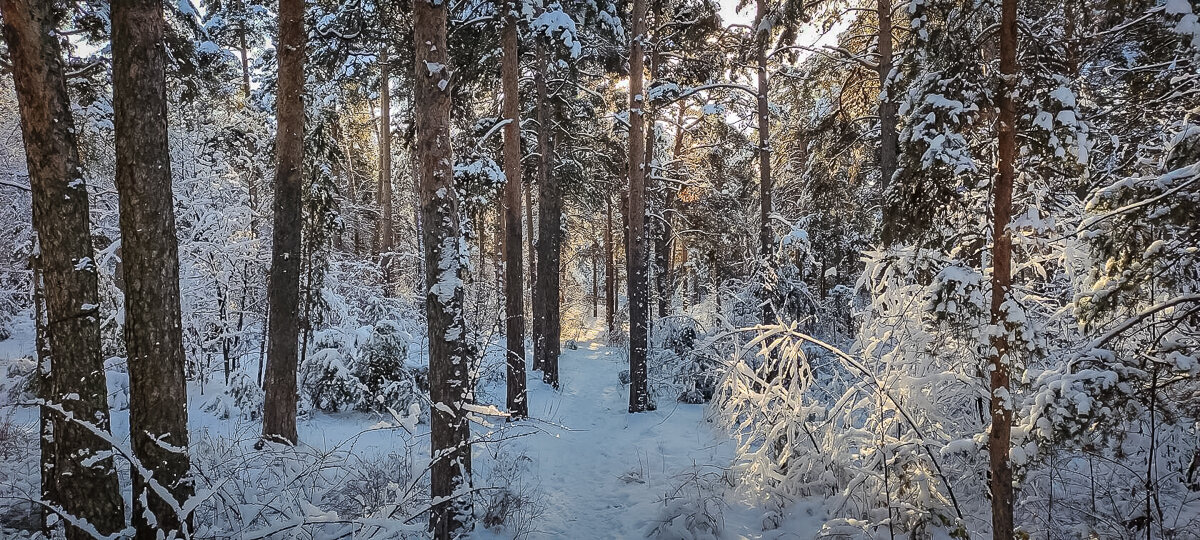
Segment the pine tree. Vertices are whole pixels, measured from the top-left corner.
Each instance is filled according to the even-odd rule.
[[[100,323],[97,270],[92,244],[88,190],[82,175],[75,127],[51,7],[46,1],[5,0],[0,7],[19,105],[23,139],[33,201],[33,218],[39,252],[35,275],[39,312],[44,304],[42,351],[43,368],[49,367],[48,377],[43,378],[40,398],[49,404],[42,408],[43,423],[51,429],[52,439],[42,439],[43,452],[49,451],[50,471],[43,470],[43,493],[51,497],[46,501],[104,534],[113,534],[124,528],[124,506],[113,461],[112,446],[102,435],[109,435],[109,412],[103,362],[100,349]],[[91,537],[82,529],[68,524],[66,534],[71,539]],[[67,412],[68,418],[51,408]]]
[[[268,341],[264,409],[263,438],[292,444],[298,441],[296,425],[298,346],[300,325],[300,295],[302,204],[302,180],[305,122],[304,99],[304,73],[306,38],[304,27],[304,2],[300,0],[282,0],[279,13],[278,58],[279,73],[275,103],[277,120],[274,218],[272,262],[268,290]]]
[[[456,537],[464,527],[470,500],[462,494],[470,482],[471,467],[470,428],[464,409],[471,389],[468,385],[474,352],[465,337],[466,328],[463,311],[463,280],[466,250],[461,233],[457,198],[452,167],[453,160],[450,133],[452,74],[447,45],[447,8],[445,3],[418,1],[413,5],[415,69],[415,102],[422,104],[415,112],[417,174],[423,232],[426,290],[425,303],[428,336],[431,412],[431,495],[435,502],[430,511],[429,524],[434,537],[440,540]]]
[[[163,45],[165,25],[161,0],[124,0],[112,3],[113,86],[116,166],[125,285],[125,333],[130,384],[130,426],[134,456],[145,469],[133,474],[133,521],[139,538],[155,538],[161,533],[186,535],[191,528],[187,517],[175,513],[194,491],[189,472],[185,363],[180,309],[179,264],[169,150],[167,142],[166,53]],[[172,500],[163,500],[163,492],[151,485],[161,486]]]
[[[516,14],[517,6],[508,1],[501,5],[504,12],[501,32],[502,58],[501,72],[503,97],[503,120],[509,122],[504,127],[504,140],[503,163],[506,182],[503,197],[503,243],[505,267],[504,281],[507,361],[507,407],[512,418],[520,418],[528,415],[526,388],[524,296],[521,209],[521,186],[522,182],[519,77],[520,73],[518,22]]]
[[[1017,62],[1017,0],[1002,0],[999,34],[1000,68],[1001,86],[998,96],[998,174],[993,190],[993,239],[990,314],[996,333],[992,338],[993,353],[990,357],[990,402],[991,426],[988,439],[993,538],[1010,539],[1014,534],[1013,499],[1013,476],[1010,454],[1014,403],[1012,397],[1010,375],[1013,353],[1007,337],[1009,316],[1007,302],[1012,280],[1012,240],[1009,230],[1012,211],[1013,186],[1017,156],[1016,143],[1015,94],[1019,72]]]
[[[646,234],[646,206],[645,201],[646,187],[644,162],[645,150],[644,115],[646,104],[643,81],[644,61],[644,42],[647,32],[647,0],[634,0],[632,6],[632,29],[629,52],[629,126],[628,195],[626,212],[628,223],[626,235],[627,265],[627,280],[630,330],[629,343],[630,383],[629,413],[642,412],[653,408],[647,385],[647,362],[649,322],[649,287],[647,271]]]

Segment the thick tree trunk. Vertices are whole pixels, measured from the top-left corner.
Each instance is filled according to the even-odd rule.
[[[755,37],[757,76],[757,100],[758,154],[761,197],[760,216],[760,238],[759,255],[763,265],[764,288],[768,272],[773,272],[773,251],[774,243],[771,222],[773,188],[772,183],[768,92],[767,51],[770,39],[770,32],[758,31]],[[764,289],[762,313],[763,324],[774,324],[777,320],[771,293]],[[756,0],[757,9],[754,28],[760,28],[762,19],[768,14],[766,0]]]
[[[415,113],[417,169],[424,236],[425,275],[427,283],[426,306],[428,329],[431,411],[431,495],[435,502],[430,512],[430,529],[438,540],[455,537],[464,527],[464,517],[470,514],[469,498],[462,494],[469,485],[471,455],[469,426],[463,407],[468,401],[472,351],[464,336],[462,264],[466,254],[462,252],[457,199],[455,194],[450,133],[451,93],[446,24],[446,3],[418,1],[413,6],[415,65],[415,102],[421,104]]]
[[[1014,535],[1013,482],[1010,454],[1013,403],[1010,391],[1010,363],[1017,352],[1011,349],[1008,338],[1006,301],[1011,284],[1012,241],[1008,230],[1012,209],[1012,196],[1016,161],[1015,90],[1018,73],[1017,54],[1017,0],[1003,0],[999,35],[1001,87],[998,97],[998,176],[994,187],[993,260],[991,306],[992,325],[999,329],[991,341],[995,352],[990,358],[990,410],[992,423],[988,441],[990,464],[990,487],[992,499],[993,538],[1010,540]]]
[[[606,329],[610,335],[615,331],[616,289],[616,283],[615,250],[613,228],[613,213],[611,195],[606,194],[606,219],[604,235],[605,267],[605,295]]]
[[[297,442],[296,422],[298,341],[300,326],[300,296],[302,201],[303,141],[305,126],[303,95],[306,36],[304,26],[304,2],[300,0],[280,0],[278,91],[276,101],[277,126],[273,246],[272,263],[268,286],[269,328],[265,389],[263,439],[292,443]]]
[[[540,42],[537,47],[538,68],[535,74],[536,106],[538,121],[538,226],[533,295],[533,318],[534,370],[543,370],[543,380],[556,388],[558,384],[557,364],[560,351],[559,284],[562,203],[561,190],[556,176],[551,173],[553,149],[551,138],[551,116],[545,74],[548,64],[547,54]]]
[[[164,532],[189,530],[190,516],[179,516],[174,510],[190,497],[194,489],[189,474],[185,357],[182,341],[178,254],[168,142],[163,8],[161,0],[125,0],[112,4],[113,87],[116,158],[116,186],[118,191],[123,264],[125,272],[126,343],[130,384],[130,426],[134,456],[154,475],[152,479],[134,473],[132,515],[138,538],[154,538]],[[159,491],[150,487],[152,481],[166,488],[172,501],[162,500]]]
[[[38,338],[39,364],[50,372],[40,371],[39,396],[54,407],[62,407],[75,421],[42,407],[42,492],[49,502],[90,524],[101,534],[112,534],[124,527],[124,507],[113,462],[111,444],[79,423],[87,422],[103,433],[109,432],[109,411],[100,342],[98,283],[90,230],[88,193],[81,173],[74,125],[50,3],[37,0],[3,0],[0,5],[18,103],[31,192],[38,256],[35,265],[35,299],[41,331]],[[68,539],[90,537],[77,527],[67,527]]]
[[[523,280],[524,276],[521,210],[522,169],[521,164],[518,21],[516,15],[516,6],[505,4],[504,26],[502,32],[503,60],[502,64],[503,118],[509,122],[504,127],[504,170],[506,178],[503,201],[503,249],[505,264],[505,299],[507,367],[507,407],[512,419],[522,418],[528,415],[524,337],[525,332]]]
[[[380,143],[379,168],[379,199],[381,215],[380,230],[380,251],[385,254],[390,253],[394,246],[394,238],[393,225],[394,217],[393,192],[391,182],[390,78],[390,68],[388,54],[389,47],[385,45],[380,50],[380,114],[379,139]],[[387,265],[385,260],[385,269]]]
[[[894,64],[892,34],[892,0],[878,0],[877,8],[878,12],[878,77],[882,94],[879,105],[880,129],[880,160],[881,180],[880,193],[886,192],[897,167],[899,134],[897,130],[898,122],[898,104],[888,80]]]
[[[647,385],[647,354],[649,326],[647,265],[645,216],[646,212],[645,197],[646,187],[644,161],[645,150],[644,115],[645,100],[643,83],[644,57],[643,41],[647,33],[647,0],[633,0],[632,29],[629,63],[630,71],[629,96],[629,154],[628,167],[629,187],[627,217],[628,221],[627,240],[627,280],[630,327],[629,353],[630,373],[629,413],[642,412],[652,408]]]

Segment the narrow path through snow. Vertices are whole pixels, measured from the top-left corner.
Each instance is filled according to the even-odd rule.
[[[541,427],[537,433],[512,441],[509,452],[522,452],[532,459],[531,476],[542,498],[543,512],[536,520],[534,538],[644,538],[663,508],[663,496],[679,483],[678,473],[698,467],[728,467],[734,444],[704,421],[704,407],[662,399],[658,411],[628,414],[628,387],[620,383],[617,374],[628,366],[623,350],[585,341],[577,350],[564,349],[560,360],[561,392],[556,392],[540,380],[540,373],[531,373],[529,383],[530,415],[556,425],[548,426],[533,419],[529,425]]]

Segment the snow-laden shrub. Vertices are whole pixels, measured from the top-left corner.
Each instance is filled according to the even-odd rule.
[[[694,319],[684,316],[678,316],[657,320],[652,333],[653,342],[648,360],[649,375],[653,392],[656,396],[692,404],[705,403],[712,399],[719,381],[722,363],[714,350],[700,345],[706,337],[700,324]]]
[[[411,405],[426,401],[422,396],[428,392],[428,377],[426,368],[410,366],[406,363],[411,336],[395,322],[386,320],[350,332],[334,329],[317,333],[314,350],[307,355],[300,369],[300,379],[302,394],[310,407],[326,412],[354,410],[390,414],[389,410],[402,412],[409,410]]]
[[[501,449],[504,445],[499,445],[494,454],[490,456],[493,464],[485,476],[485,484],[496,488],[488,491],[483,501],[483,526],[497,532],[503,531],[513,538],[523,538],[534,532],[538,518],[544,513],[546,501],[536,485],[528,480],[532,472],[533,461],[528,455],[521,453],[514,454]]]
[[[243,416],[253,420],[258,419],[262,409],[265,397],[265,393],[249,373],[242,371],[236,371],[231,374],[229,383],[226,387],[224,392],[218,392],[211,397],[202,405],[202,409],[222,419],[228,419],[235,416]]]
[[[360,382],[360,393],[357,408],[370,412],[407,411],[411,404],[420,402],[420,396],[426,389],[419,384],[422,378],[418,372],[409,368],[405,362],[411,337],[391,321],[379,321],[372,330],[370,340],[361,348],[354,364],[353,375]]]
[[[335,412],[349,409],[357,405],[362,397],[361,384],[348,364],[348,360],[337,348],[327,347],[318,350],[308,355],[300,369],[302,388],[312,407],[325,412]]]
[[[257,439],[257,431],[227,437],[203,433],[191,447],[191,462],[198,495],[188,504],[195,505],[196,538],[273,538],[277,537],[385,539],[419,537],[425,534],[425,524],[419,517],[428,506],[427,483],[419,481],[419,469],[414,469],[412,455],[418,451],[412,438],[405,438],[401,447],[387,454],[365,454],[354,450],[360,435],[379,429],[403,431],[390,425],[363,432],[330,449],[323,449],[301,444],[294,446],[267,444],[256,450],[250,442]]]
[[[724,529],[724,511],[727,505],[723,497],[724,487],[729,484],[728,476],[721,471],[694,468],[677,475],[670,490],[665,495],[662,502],[664,507],[648,532],[647,537],[662,540],[715,540],[721,537]]]

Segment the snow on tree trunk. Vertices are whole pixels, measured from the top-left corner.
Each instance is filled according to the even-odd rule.
[[[772,200],[773,193],[771,170],[770,127],[768,92],[767,50],[770,39],[769,27],[765,26],[768,8],[766,0],[756,0],[755,35],[757,82],[756,105],[757,116],[759,180],[761,192],[759,254],[763,267],[764,290],[762,312],[762,321],[764,325],[774,324],[777,319],[767,282],[773,266],[772,257],[774,244],[771,226]]]
[[[456,536],[464,527],[470,504],[464,492],[468,489],[471,466],[470,429],[463,407],[468,399],[472,351],[466,339],[463,311],[464,288],[462,279],[467,252],[461,235],[457,197],[454,185],[450,122],[452,88],[447,43],[447,8],[443,2],[417,1],[413,7],[415,70],[415,102],[420,104],[415,113],[417,172],[423,225],[428,333],[431,412],[431,496],[434,502],[429,515],[429,526],[436,539],[448,539]]]
[[[991,427],[988,437],[993,538],[1013,539],[1014,527],[1013,502],[1013,473],[1010,461],[1011,434],[1014,405],[1010,390],[1010,363],[1017,352],[1009,346],[1006,300],[1011,284],[1012,239],[1008,230],[1011,214],[1016,155],[1015,94],[1018,73],[1017,54],[1017,0],[1003,0],[999,36],[1001,89],[998,95],[998,175],[993,191],[993,261],[990,311],[994,334],[992,338],[993,353],[990,358],[990,403]]]
[[[49,3],[36,0],[6,0],[0,3],[16,91],[32,198],[37,257],[35,279],[39,327],[40,398],[105,432],[109,432],[109,410],[101,349],[97,270],[90,231],[88,193],[81,175],[75,125]],[[112,451],[112,445],[82,425],[42,407],[43,431],[43,480],[42,493],[47,502],[92,525],[98,533],[113,534],[124,527],[124,507],[112,458],[101,455]],[[68,539],[89,537],[81,528],[67,527]]]
[[[524,294],[523,280],[524,276],[521,212],[521,196],[522,178],[520,126],[518,21],[515,14],[516,6],[506,4],[505,9],[510,10],[505,14],[502,32],[503,61],[502,66],[503,118],[509,123],[504,126],[503,166],[506,179],[503,198],[503,254],[505,262],[504,288],[505,300],[507,368],[507,389],[506,404],[512,419],[528,416],[526,388]]]
[[[629,62],[630,71],[629,90],[629,122],[628,197],[626,213],[628,222],[627,237],[627,280],[630,328],[629,347],[630,381],[629,412],[642,412],[652,408],[647,385],[647,353],[649,328],[646,238],[645,171],[643,158],[645,154],[644,114],[645,100],[643,79],[644,61],[644,41],[647,31],[647,5],[645,0],[634,0],[632,8],[632,29]]]
[[[299,0],[281,0],[279,18],[279,55],[278,94],[276,98],[276,115],[277,121],[274,220],[272,262],[268,287],[269,315],[263,434],[264,439],[293,443],[298,441],[296,426],[298,341],[300,325],[300,294],[302,205],[302,182],[305,118],[303,98],[306,37],[304,25],[304,3]]]
[[[138,538],[153,538],[165,531],[187,534],[190,518],[175,512],[194,492],[189,470],[185,365],[181,319],[178,252],[168,140],[163,7],[160,0],[138,0],[113,3],[112,12],[113,81],[116,171],[125,284],[125,336],[130,385],[130,427],[134,457],[153,475],[133,474],[133,521]]]

